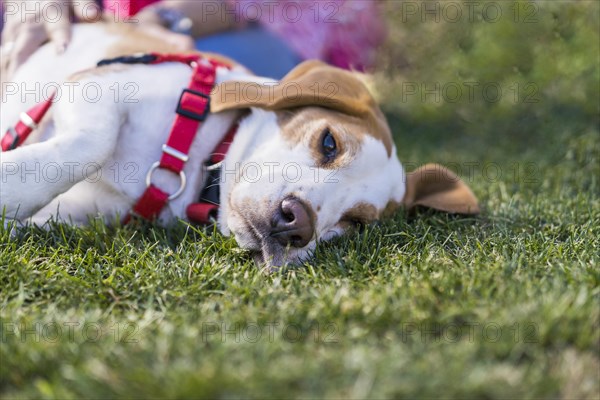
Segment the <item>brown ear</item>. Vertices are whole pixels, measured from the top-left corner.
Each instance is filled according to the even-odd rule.
[[[406,175],[406,192],[403,201],[405,208],[409,210],[417,206],[422,206],[450,213],[463,214],[478,214],[480,210],[477,199],[470,189],[456,174],[442,166],[437,164],[427,164]]]
[[[273,111],[295,107],[310,106],[319,106],[336,110],[353,116],[365,116],[379,112],[375,101],[364,84],[350,72],[330,66],[320,61],[312,60],[301,63],[280,81],[274,85],[269,85],[251,82],[229,81],[217,85],[211,97],[211,112],[217,112],[233,109],[256,107]]]
[[[254,82],[228,81],[217,85],[211,95],[211,112],[217,112],[235,109],[244,109],[255,107],[273,111],[310,106],[322,107],[340,112],[352,117],[357,117],[365,126],[366,131],[383,141],[389,156],[391,155],[393,144],[389,127],[383,114],[365,84],[351,72],[330,66],[320,61],[313,60],[303,62],[286,75],[283,80],[272,85]]]

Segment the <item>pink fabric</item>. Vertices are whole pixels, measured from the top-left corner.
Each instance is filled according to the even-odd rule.
[[[343,68],[364,70],[374,65],[377,47],[385,40],[386,30],[383,17],[376,1],[372,0],[260,0],[229,0],[239,17],[251,21],[257,21],[283,39],[304,59],[320,59]],[[259,5],[263,7],[260,14],[256,12]]]
[[[103,0],[103,5],[105,10],[112,12],[122,19],[133,16],[143,8],[160,0]]]

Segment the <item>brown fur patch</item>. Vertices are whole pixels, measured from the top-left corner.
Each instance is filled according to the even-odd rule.
[[[361,202],[346,211],[342,216],[340,223],[344,228],[346,224],[352,226],[357,223],[363,225],[371,223],[379,218],[379,213],[377,209],[374,205],[367,203]]]
[[[359,118],[350,116],[331,110],[315,107],[303,107],[292,111],[288,110],[277,112],[278,120],[284,139],[292,145],[303,144],[308,146],[317,166],[326,169],[338,169],[351,162],[359,151],[369,128],[367,122]],[[335,139],[337,147],[337,157],[331,162],[325,162],[321,149],[322,135],[325,129],[329,129]]]
[[[381,218],[385,218],[392,217],[402,205],[402,204],[393,200],[389,200],[387,204],[383,211],[379,214]]]
[[[448,169],[440,165],[434,164],[427,164],[406,175],[406,192],[403,201],[403,205],[409,210],[417,206],[421,206],[438,210],[450,213],[471,215],[478,214],[480,210],[477,199],[469,187],[454,173]]]
[[[389,156],[391,156],[393,145],[390,129],[380,109],[364,84],[350,72],[330,66],[318,61],[313,60],[302,63],[289,73],[278,85],[272,86],[249,82],[229,81],[218,85],[212,97],[211,108],[213,112],[242,108],[257,107],[272,111],[279,111],[290,110],[302,107],[318,107],[339,112],[349,117],[362,119],[368,128],[365,132],[383,143]]]
[[[104,26],[107,32],[118,35],[122,38],[117,43],[109,48],[104,56],[107,59],[130,55],[138,53],[148,53],[152,52],[165,53],[200,54],[231,67],[235,66],[239,64],[224,56],[214,53],[208,53],[193,51],[187,52],[182,52],[178,50],[171,44],[151,35],[146,34],[134,24],[119,22],[113,22],[105,21]],[[101,67],[94,67],[80,71],[69,77],[70,80],[76,81],[93,76],[99,76],[115,72],[126,70],[129,66],[125,64],[114,64]]]
[[[136,29],[136,25],[128,23],[112,23],[106,25],[108,32],[117,34],[123,38],[108,50],[106,57],[111,58],[138,53],[155,52],[160,52],[165,53],[174,52],[174,46],[167,42],[161,40],[156,37],[143,33],[143,31]]]
[[[126,23],[106,23],[107,32],[117,34],[123,38],[108,50],[105,58],[111,58],[140,53],[147,53],[151,52],[166,53],[196,54],[200,54],[232,67],[240,64],[224,56],[214,53],[206,53],[195,51],[183,52],[179,50],[171,44],[152,35],[146,33],[134,24]]]

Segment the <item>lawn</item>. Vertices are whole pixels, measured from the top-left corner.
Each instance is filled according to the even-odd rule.
[[[315,257],[297,268],[265,276],[235,242],[213,230],[178,224],[167,229],[146,226],[108,227],[96,221],[86,229],[54,224],[51,229],[23,229],[12,239],[6,230],[0,231],[0,391],[2,398],[241,398],[569,398],[600,399],[600,170],[598,2],[537,2],[537,23],[473,21],[429,24],[404,18],[398,2],[388,2],[390,20],[400,22],[390,28],[389,51],[383,51],[375,83],[393,129],[399,156],[409,170],[424,162],[441,162],[460,174],[479,198],[484,212],[475,218],[463,218],[424,211],[410,217],[403,213],[350,236],[318,247]],[[480,88],[495,82],[503,89],[535,84],[494,101],[489,97],[448,101],[444,94],[421,97],[422,85],[468,82],[480,82]],[[525,12],[529,3],[519,3]]]

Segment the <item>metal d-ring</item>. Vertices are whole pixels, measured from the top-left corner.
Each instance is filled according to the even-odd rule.
[[[180,186],[178,190],[173,194],[169,195],[168,200],[171,201],[175,199],[181,195],[185,189],[187,180],[183,170],[179,172],[180,183],[181,181]],[[153,172],[159,168],[161,168],[159,160],[150,167],[146,176],[146,183],[147,187],[150,187],[152,183],[152,176]]]

